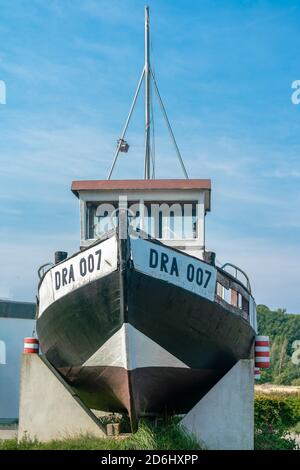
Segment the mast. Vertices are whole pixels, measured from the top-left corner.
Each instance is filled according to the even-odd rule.
[[[147,5],[145,8],[145,60],[144,73],[145,83],[145,175],[145,179],[150,179],[150,81],[151,77],[150,66],[149,41],[149,8]]]
[[[158,88],[153,70],[151,69],[150,60],[150,38],[149,15],[149,7],[145,6],[145,30],[144,34],[145,38],[145,61],[143,69],[123,131],[121,137],[118,141],[116,150],[112,165],[108,175],[108,180],[110,180],[113,172],[120,152],[128,152],[129,145],[124,139],[133,113],[143,80],[144,80],[145,94],[145,141],[144,174],[144,179],[151,179],[151,124],[153,128],[153,114],[151,118],[151,102],[152,98],[151,93],[151,81],[152,79],[153,89],[157,97],[172,141],[179,161],[185,177],[188,179],[188,175],[185,168],[181,155],[164,106]],[[152,177],[155,178],[153,169]],[[153,134],[153,141],[154,139],[154,132]]]

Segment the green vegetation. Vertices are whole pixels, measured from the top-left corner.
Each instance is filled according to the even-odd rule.
[[[141,422],[137,433],[102,439],[87,435],[82,435],[75,438],[67,438],[46,443],[25,439],[18,443],[16,439],[0,441],[0,450],[124,450],[200,450],[206,448],[200,446],[195,437],[190,434],[181,426],[178,418],[174,418],[165,423],[161,422],[157,427],[145,420]],[[255,398],[255,450],[295,450],[299,448],[295,439],[291,433],[298,433],[300,429],[300,393],[288,394],[284,393],[268,394],[258,393]]]
[[[201,449],[196,439],[182,428],[178,421],[173,419],[169,423],[155,427],[151,424],[145,421],[140,424],[138,432],[127,437],[97,439],[91,436],[85,435],[80,436],[74,439],[55,440],[48,443],[42,443],[25,439],[18,443],[16,439],[3,441],[0,440],[0,450],[11,450],[15,449],[20,450],[81,450],[194,450]]]
[[[270,431],[269,427],[263,427],[261,428],[256,428],[254,442],[255,450],[299,450],[299,447],[295,439],[290,435],[288,431],[281,428],[274,428]]]
[[[291,426],[293,427],[289,430],[292,432],[298,434],[300,434],[300,421],[294,426]]]
[[[262,335],[269,335],[271,343],[271,365],[269,369],[265,370],[261,370],[261,378],[260,383],[271,383],[279,385],[291,385],[300,386],[300,363],[295,365],[292,361],[292,356],[295,351],[293,347],[294,341],[300,340],[300,315],[293,314],[289,314],[283,309],[278,309],[272,312],[266,305],[258,305],[257,309],[258,327],[258,333]],[[285,393],[276,392],[269,394],[257,394],[255,400],[255,449],[294,449],[298,448],[292,433],[300,433],[300,393]],[[300,351],[297,357],[300,361]]]
[[[260,393],[256,394],[255,401],[255,421],[257,428],[263,425],[267,425],[275,427],[283,427],[287,429],[299,422],[300,422],[300,393],[289,394],[285,393],[280,393],[276,393],[264,394]]]
[[[255,449],[260,450],[294,450],[299,449],[297,442],[291,433],[297,433],[299,428],[300,420],[300,393],[289,394],[285,393],[260,394],[255,395]]]
[[[275,384],[292,385],[300,385],[300,364],[294,364],[291,359],[292,355],[295,351],[292,347],[294,341],[300,340],[300,315],[294,314],[288,314],[283,308],[272,312],[266,305],[258,305],[257,309],[258,325],[258,332],[262,335],[269,335],[271,342],[271,365],[270,369],[261,372],[261,378],[260,383],[271,382]],[[300,362],[300,349],[298,356]]]

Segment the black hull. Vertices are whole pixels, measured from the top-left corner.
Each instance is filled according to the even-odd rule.
[[[177,413],[186,413],[241,359],[253,358],[254,330],[246,319],[217,302],[213,302],[177,286],[137,271],[130,262],[125,262],[123,270],[118,270],[73,291],[50,305],[37,320],[37,330],[42,349],[51,363],[75,389],[87,406],[93,409],[112,411],[128,411],[133,421],[144,414],[159,413],[164,410]],[[125,326],[128,325],[162,351],[175,362],[171,364],[158,361],[145,350],[145,358],[138,357],[138,367],[121,367],[113,362],[88,365],[90,358]]]

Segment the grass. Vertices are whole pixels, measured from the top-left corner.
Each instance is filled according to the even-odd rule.
[[[26,438],[19,442],[15,439],[0,441],[0,450],[108,450],[196,450],[205,448],[198,443],[196,438],[185,430],[180,423],[178,418],[174,418],[164,423],[161,421],[156,427],[149,421],[145,420],[140,422],[139,428],[137,433],[118,437],[100,438],[96,438],[90,435],[81,435],[75,438],[67,438],[43,443]],[[255,449],[260,450],[287,450],[300,449],[291,433],[300,434],[300,421],[292,426],[278,426],[262,422],[256,422],[255,431]],[[125,432],[127,426],[125,421],[122,426]]]
[[[127,437],[123,438],[97,438],[87,435],[82,435],[72,439],[68,438],[60,440],[54,440],[47,443],[41,443],[36,440],[24,439],[18,443],[16,439],[0,441],[0,450],[196,450],[201,448],[195,437],[189,434],[177,421],[173,420],[166,424],[156,427],[145,421],[140,424],[138,432]]]
[[[254,446],[255,450],[299,450],[299,446],[294,436],[290,434],[290,431],[282,428],[277,428],[271,429],[267,426],[259,429],[257,427],[255,430]]]

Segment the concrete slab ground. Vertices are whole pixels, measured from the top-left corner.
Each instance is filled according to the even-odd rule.
[[[23,438],[36,439],[41,442],[87,434],[102,438],[107,436],[105,430],[97,418],[80,400],[73,390],[62,378],[46,359],[36,354],[23,354],[21,364],[21,378],[19,418],[18,441]]]

